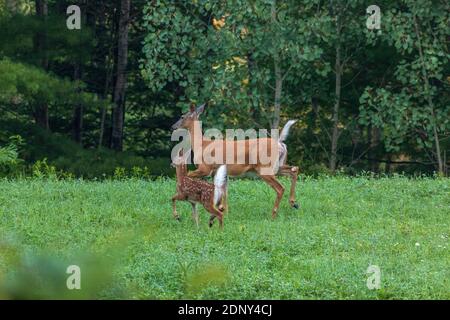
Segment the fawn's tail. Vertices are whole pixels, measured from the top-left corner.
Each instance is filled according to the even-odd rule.
[[[218,169],[214,177],[214,187],[215,185],[214,192],[214,204],[217,205],[219,204],[226,191],[227,186],[227,170],[226,165],[221,165]]]
[[[283,142],[287,139],[289,132],[291,126],[297,122],[297,120],[289,120],[285,125],[283,128],[278,140],[279,142]]]

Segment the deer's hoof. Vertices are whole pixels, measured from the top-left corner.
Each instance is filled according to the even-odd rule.
[[[181,220],[182,219],[178,216],[174,218],[176,219],[176,221],[180,222]]]
[[[296,203],[295,203],[291,206],[295,209],[299,209],[299,205]]]

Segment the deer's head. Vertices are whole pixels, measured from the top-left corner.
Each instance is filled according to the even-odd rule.
[[[205,106],[205,103],[200,106],[196,108],[194,104],[192,104],[189,111],[181,116],[181,117],[172,127],[173,130],[180,129],[178,128],[183,128],[187,129],[191,127],[191,126],[194,121],[198,121],[199,117],[204,110]]]
[[[187,158],[188,160],[190,150],[187,152],[183,154],[183,150],[178,151],[178,155],[174,156],[172,160],[171,166],[174,167],[187,164]]]
[[[172,167],[176,168],[177,179],[181,176],[185,176],[187,173],[187,158],[189,157],[189,153],[187,151],[184,155],[182,150],[180,150],[177,156],[174,157],[171,164]]]

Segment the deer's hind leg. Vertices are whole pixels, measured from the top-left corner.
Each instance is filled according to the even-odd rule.
[[[212,227],[214,220],[216,217],[219,221],[219,225],[222,230],[223,228],[223,213],[219,210],[213,205],[204,205],[205,209],[209,212],[210,212],[211,216],[209,220],[209,227]]]
[[[197,228],[199,227],[199,215],[197,210],[196,203],[190,201],[190,202],[192,206],[192,216],[195,222],[196,222]]]
[[[284,176],[290,176],[291,178],[291,184],[290,191],[289,202],[292,208],[298,209],[300,207],[299,206],[295,200],[295,194],[297,179],[298,181],[299,168],[295,166],[284,165],[280,167],[279,172],[278,174]]]
[[[280,184],[280,182],[276,180],[275,176],[271,175],[266,175],[258,174],[261,178],[273,188],[277,194],[274,206],[272,212],[272,218],[274,219],[276,218],[279,205],[283,196],[284,191],[284,187]]]
[[[228,194],[228,190],[229,189],[225,188],[223,195],[220,201],[220,203],[218,209],[226,214],[228,214],[228,203],[227,198]]]

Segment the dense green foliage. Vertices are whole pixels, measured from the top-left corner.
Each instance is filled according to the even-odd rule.
[[[170,127],[189,104],[209,102],[203,119],[205,128],[261,128],[280,127],[289,119],[299,119],[288,141],[290,162],[308,173],[344,171],[351,174],[363,171],[420,173],[447,172],[450,143],[450,63],[448,47],[450,13],[448,1],[377,1],[381,11],[381,30],[370,30],[366,27],[368,0],[219,1],[215,0],[177,1],[132,1],[126,28],[120,28],[121,9],[129,0],[106,1],[0,0],[0,118],[5,125],[0,126],[0,147],[11,145],[10,137],[20,135],[24,144],[16,147],[23,166],[29,169],[36,162],[47,158],[48,163],[82,177],[101,177],[115,170],[114,166],[144,166],[150,162],[160,164],[150,170],[156,174],[169,171],[169,162],[162,160],[171,156]],[[81,10],[81,31],[66,28],[67,6],[78,3]],[[29,134],[33,125],[48,130],[37,145],[35,136]],[[101,166],[89,162],[99,152],[111,163]],[[117,83],[119,69],[123,70],[125,61],[125,87]],[[114,110],[123,110],[124,123],[115,121]],[[127,61],[119,60],[119,50],[127,53]],[[71,147],[55,147],[55,140],[62,144]],[[111,147],[119,152],[108,152]]]
[[[34,107],[43,103],[52,105],[52,107],[64,109],[69,106],[80,103],[96,108],[101,107],[95,96],[91,94],[77,92],[74,88],[74,83],[70,81],[59,79],[35,67],[12,62],[6,58],[0,62],[0,74],[2,74],[0,85],[2,89],[0,93],[0,104],[14,106],[14,113],[22,114],[27,112],[31,113],[35,112]]]
[[[0,148],[0,175],[12,177],[16,177],[40,174],[35,170],[45,164],[47,169],[38,169],[44,175],[49,172],[54,172],[60,177],[82,177],[86,179],[101,179],[113,177],[119,178],[128,177],[141,177],[150,178],[160,176],[174,176],[174,170],[166,164],[170,162],[170,158],[147,158],[128,152],[119,153],[106,148],[92,149],[85,149],[71,139],[61,134],[50,133],[37,126],[31,125],[23,125],[19,120],[0,121],[0,125],[4,131],[7,142],[4,148]],[[13,132],[21,132],[21,137],[12,136]],[[25,146],[23,140],[28,141]]]
[[[401,145],[408,141],[404,138],[416,139],[414,144],[417,149],[427,152],[430,158],[437,157],[442,158],[440,143],[445,139],[450,127],[450,115],[449,88],[444,77],[449,70],[448,66],[450,57],[447,46],[448,30],[448,13],[441,11],[440,6],[434,6],[428,1],[419,2],[407,1],[409,11],[401,12],[392,10],[384,17],[388,27],[386,34],[383,38],[396,48],[401,55],[401,59],[393,71],[393,77],[380,88],[368,87],[361,97],[362,107],[362,123],[369,122],[375,126],[382,128],[387,132],[386,143],[388,150],[399,150]]]
[[[177,208],[183,219],[179,223],[172,218],[170,198],[175,190],[175,181],[166,179],[150,182],[140,180],[89,182],[80,180],[28,179],[0,182],[0,250],[3,257],[0,261],[0,296],[21,298],[32,297],[58,298],[65,297],[142,298],[277,299],[342,299],[346,298],[369,299],[450,299],[449,249],[450,183],[448,179],[409,179],[401,177],[374,179],[368,176],[355,178],[338,177],[313,179],[303,178],[299,183],[297,196],[301,204],[301,210],[291,210],[285,195],[277,220],[271,220],[270,207],[275,197],[271,189],[260,181],[240,180],[230,182],[230,213],[225,218],[224,230],[220,231],[216,223],[212,229],[207,228],[208,214],[201,208],[200,229],[196,227],[190,216],[190,204],[180,203]],[[82,269],[82,289],[76,292],[65,289],[66,267],[77,263]],[[381,270],[381,290],[369,290],[366,286],[368,265],[378,265]]]
[[[362,14],[369,5],[367,1],[290,1],[240,1],[226,2],[205,0],[182,3],[159,1],[147,5],[144,11],[144,27],[148,33],[145,39],[143,73],[152,91],[173,91],[180,106],[185,107],[190,101],[209,102],[206,127],[277,127],[288,119],[299,118],[302,127],[296,127],[289,148],[291,157],[309,172],[319,163],[327,165],[334,153],[338,165],[350,171],[368,168],[374,171],[392,170],[397,161],[421,166],[410,169],[426,170],[432,162],[439,171],[445,171],[445,154],[449,147],[449,81],[445,77],[449,73],[448,48],[448,4],[436,1],[424,1],[418,4],[414,1],[380,2],[383,17],[380,31],[370,31],[365,28],[367,16]],[[337,144],[335,149],[327,147],[334,138]]]

